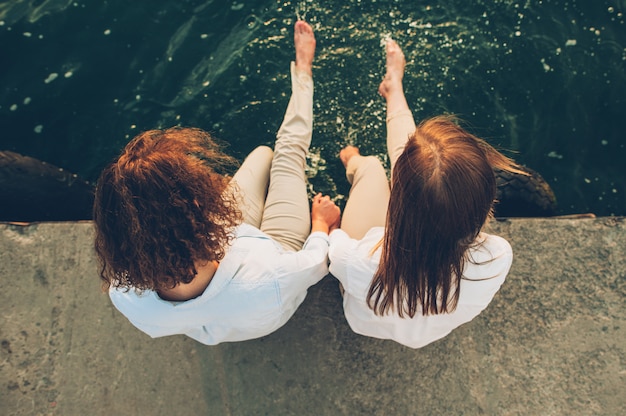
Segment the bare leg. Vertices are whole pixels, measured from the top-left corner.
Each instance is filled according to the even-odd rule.
[[[379,93],[386,100],[387,110],[387,146],[391,164],[392,172],[396,161],[404,149],[409,136],[414,133],[416,128],[415,123],[404,93],[402,82],[406,62],[402,51],[397,43],[393,40],[388,40],[386,46],[386,73],[384,78],[379,87]]]
[[[260,228],[287,249],[297,251],[301,248],[309,233],[311,224],[308,198],[306,188],[305,165],[312,134],[313,110],[313,93],[312,66],[316,43],[313,30],[309,24],[299,20],[295,25],[294,41],[296,54],[295,63],[291,64],[292,93],[283,122],[278,132],[270,174],[270,180],[267,198]]]

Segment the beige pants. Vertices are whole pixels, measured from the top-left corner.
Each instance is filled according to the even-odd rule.
[[[307,73],[297,71],[292,61],[291,72],[292,94],[281,126],[277,134],[274,151],[266,146],[259,146],[248,155],[233,178],[240,192],[241,206],[244,221],[260,229],[281,244],[286,250],[299,251],[310,232],[311,220],[306,184],[305,166],[312,135],[313,111],[313,80]]]
[[[346,170],[346,176],[351,185],[349,196],[342,217],[341,228],[353,238],[360,239],[373,227],[385,225],[390,195],[390,186],[384,169],[379,159],[373,156],[354,156],[349,160]],[[412,114],[409,109],[387,116],[387,146],[392,172],[396,161],[403,151],[409,136],[415,131],[416,127]]]

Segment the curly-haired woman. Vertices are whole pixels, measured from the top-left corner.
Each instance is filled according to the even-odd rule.
[[[392,170],[390,186],[380,161],[374,157],[362,157],[356,147],[348,146],[339,153],[352,186],[339,229],[332,231],[330,238],[330,271],[340,282],[344,291],[343,305],[346,318],[354,332],[376,338],[389,339],[413,348],[419,348],[445,336],[455,328],[477,316],[490,302],[504,281],[512,262],[511,246],[502,238],[481,231],[491,214],[496,192],[496,185],[493,167],[519,172],[514,163],[487,144],[458,126],[453,118],[444,116],[426,120],[416,127],[404,94],[402,82],[405,64],[404,55],[395,41],[391,40],[386,44],[387,72],[378,90],[387,103],[387,145]]]
[[[125,148],[121,156],[103,171],[97,185],[94,212],[96,232],[95,247],[102,266],[100,275],[114,305],[135,326],[152,337],[183,334],[209,345],[255,338],[269,334],[286,323],[306,296],[307,289],[327,275],[328,232],[339,224],[339,208],[327,197],[315,196],[310,215],[305,180],[304,167],[312,133],[312,110],[313,84],[311,71],[315,48],[315,38],[311,26],[298,20],[294,36],[296,59],[291,65],[292,95],[273,150],[264,146],[258,147],[245,160],[231,182],[220,170],[234,161],[221,153],[209,134],[199,129],[181,128],[147,131],[134,138]]]

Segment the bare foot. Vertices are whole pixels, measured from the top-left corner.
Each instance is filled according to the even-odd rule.
[[[405,64],[406,64],[404,55],[397,42],[392,39],[389,39],[386,44],[386,73],[380,85],[378,90],[381,96],[388,100],[390,94],[398,91],[402,92],[402,81],[404,73]]]
[[[297,69],[312,75],[312,66],[315,50],[316,42],[312,27],[307,23],[301,20],[298,20],[295,25],[294,30],[294,42],[296,54],[295,64]]]
[[[358,148],[354,146],[348,145],[341,150],[339,154],[340,159],[346,169],[348,162],[350,158],[356,155],[360,155],[359,149]]]

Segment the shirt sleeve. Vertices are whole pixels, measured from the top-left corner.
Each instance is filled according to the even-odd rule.
[[[282,292],[287,295],[291,292],[301,292],[319,281],[328,274],[328,254],[329,242],[328,235],[323,232],[314,232],[308,237],[300,251],[296,252],[286,252],[280,255],[278,262],[275,266],[280,279]]]
[[[352,249],[353,244],[355,241],[350,238],[346,232],[340,229],[334,229],[330,235],[329,239],[330,243],[329,252],[329,259],[330,263],[329,270],[332,275],[340,281],[345,288],[347,287],[348,281],[347,271],[349,262],[350,254],[353,250]]]

